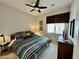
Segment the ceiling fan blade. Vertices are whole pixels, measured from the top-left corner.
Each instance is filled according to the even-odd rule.
[[[37,7],[40,9],[44,9],[48,8],[43,6],[41,7]]]
[[[42,11],[38,10],[39,13],[42,13],[40,12]]]
[[[40,0],[37,0],[35,6],[36,7],[38,7],[40,2]]]
[[[36,9],[32,9],[31,12],[35,10]]]
[[[28,4],[24,4],[26,5],[34,8],[34,6]]]

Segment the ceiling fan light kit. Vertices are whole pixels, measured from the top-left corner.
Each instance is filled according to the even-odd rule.
[[[40,0],[37,0],[34,6],[33,6],[29,4],[24,4],[26,5],[33,8],[31,11],[32,12],[35,10],[39,12],[40,14],[41,12],[40,8],[41,9],[46,9],[48,7],[46,6],[39,6],[40,2]]]

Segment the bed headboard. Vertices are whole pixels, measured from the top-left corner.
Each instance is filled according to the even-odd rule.
[[[21,32],[17,32],[13,34],[11,34],[11,40],[14,40],[15,38],[19,39],[18,38],[26,39],[25,38],[33,37],[35,34],[33,32],[29,31],[19,31]]]

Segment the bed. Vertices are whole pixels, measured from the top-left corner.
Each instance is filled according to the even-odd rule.
[[[43,36],[38,36],[33,33],[30,31],[22,31],[24,32],[19,32],[11,35],[12,41],[15,37],[16,39],[13,43],[11,47],[16,54],[19,58],[20,59],[37,59],[40,54],[50,45],[48,44],[52,41],[47,37]]]

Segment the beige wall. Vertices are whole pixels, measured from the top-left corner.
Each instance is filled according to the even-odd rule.
[[[27,14],[25,13],[10,7],[6,6],[2,4],[0,4],[0,33],[10,34],[18,31],[29,30],[32,25],[36,25],[36,18],[33,16],[29,14]]]
[[[0,34],[3,34],[1,33],[5,34],[6,38],[6,41],[10,40],[9,34],[11,34],[19,31],[30,30],[31,26],[37,25],[36,24],[36,20],[35,16],[33,16],[29,14],[27,14],[18,10],[7,6],[3,4],[0,4]]]
[[[52,41],[57,41],[57,39],[59,35],[55,34],[48,34],[47,31],[46,18],[47,16],[54,15],[67,12],[70,10],[70,7],[66,7],[59,10],[57,10],[44,14],[43,14],[39,16],[37,16],[38,24],[39,27],[39,21],[42,20],[43,22],[43,34],[46,36],[50,36],[48,37],[52,38]],[[68,24],[64,25],[66,26],[66,29],[68,29]]]

